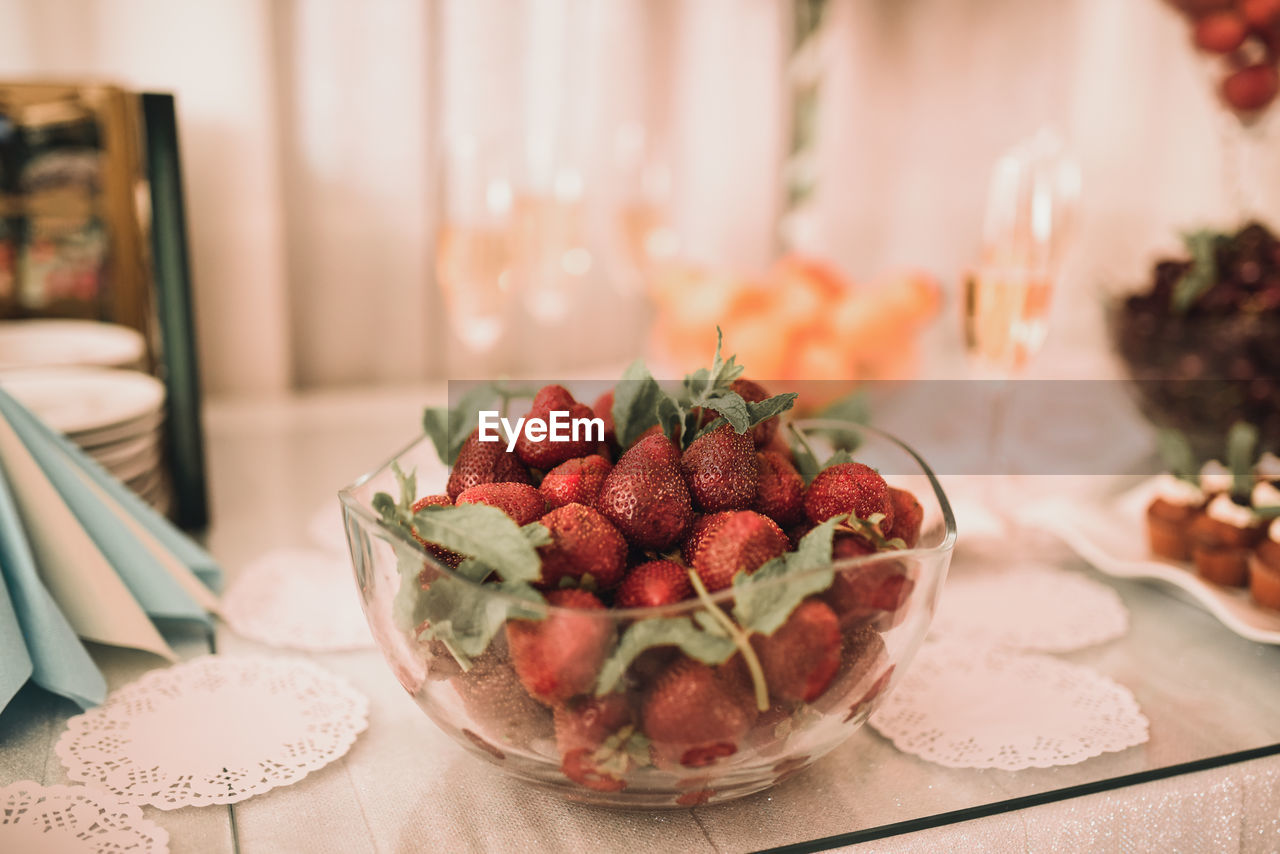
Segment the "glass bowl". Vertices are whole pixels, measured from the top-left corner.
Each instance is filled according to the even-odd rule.
[[[653,649],[637,658],[624,673],[607,708],[588,697],[573,698],[553,710],[526,694],[509,660],[506,632],[519,621],[552,617],[577,620],[578,630],[598,634],[614,645],[627,627],[640,620],[705,615],[707,607],[698,598],[663,607],[585,611],[534,604],[486,586],[479,605],[508,616],[486,651],[464,670],[440,641],[420,641],[411,615],[414,599],[430,580],[448,576],[474,589],[479,587],[438,561],[413,539],[382,523],[372,504],[376,492],[399,493],[393,462],[406,472],[439,470],[433,445],[424,437],[339,493],[360,596],[372,634],[398,679],[428,717],[466,749],[515,776],[584,803],[637,808],[674,807],[729,800],[767,788],[831,751],[862,725],[904,673],[928,630],[953,551],[957,533],[951,508],[934,474],[910,447],[882,431],[845,422],[804,421],[796,423],[816,447],[827,446],[835,434],[856,433],[855,458],[878,469],[892,485],[911,490],[924,508],[922,530],[916,547],[845,560],[774,581],[798,584],[830,572],[832,582],[814,593],[840,615],[842,646],[839,666],[826,688],[810,702],[775,702],[762,712],[750,701],[734,712],[743,716],[739,739],[710,746],[683,742],[667,733],[667,741],[647,738],[638,708],[680,654],[672,647]],[[713,671],[725,684],[744,679],[740,653]],[[732,606],[731,588],[710,595],[718,607]],[[443,492],[443,483],[418,485],[420,495]],[[597,736],[583,749],[584,732],[595,730]]]

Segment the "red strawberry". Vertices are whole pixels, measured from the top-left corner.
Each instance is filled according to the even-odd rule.
[[[590,506],[594,504],[605,478],[612,469],[612,465],[602,456],[595,454],[589,456],[569,460],[556,467],[546,474],[539,488],[550,507],[555,508],[574,502]]]
[[[754,505],[756,511],[771,518],[785,528],[795,524],[804,518],[803,494],[804,482],[788,458],[775,451],[764,451],[757,454],[759,479]]]
[[[592,406],[595,417],[602,419],[605,427],[604,435],[606,443],[612,448],[617,449],[616,429],[612,413],[615,391],[611,389],[598,397]]]
[[[468,488],[485,483],[511,482],[529,484],[531,480],[527,469],[515,454],[507,452],[503,442],[479,442],[477,427],[467,439],[461,449],[449,476],[446,491],[450,498],[454,499]]]
[[[528,484],[516,483],[489,483],[475,486],[463,491],[456,499],[456,505],[471,504],[482,504],[498,508],[507,514],[520,526],[539,520],[547,510],[546,502],[539,490]]]
[[[1273,65],[1263,62],[1243,67],[1233,71],[1224,78],[1221,84],[1221,96],[1230,108],[1238,112],[1251,112],[1260,110],[1270,104],[1275,98],[1280,87],[1280,76]]]
[[[751,727],[756,715],[751,696],[735,681],[706,665],[683,656],[666,669],[653,683],[643,701],[641,719],[644,732],[653,742],[657,757],[691,767],[708,765],[737,751],[738,743]]]
[[[846,631],[842,641],[839,667],[828,691],[814,704],[820,712],[829,712],[838,709],[848,710],[851,704],[862,700],[874,682],[886,667],[888,662],[887,648],[879,632],[870,626],[863,624]]]
[[[575,589],[554,590],[545,595],[551,606],[579,611],[552,611],[541,620],[512,619],[506,623],[506,635],[513,667],[522,685],[534,699],[551,707],[575,695],[586,693],[592,689],[601,666],[607,654],[611,626],[599,599],[587,591]]]
[[[780,421],[779,416],[774,416],[752,427],[749,433],[756,448],[762,449],[771,444],[779,429]],[[739,378],[731,383],[730,390],[737,393],[746,401],[750,403],[763,401],[771,396],[767,390],[757,382],[744,378]]]
[[[612,694],[602,697],[584,697],[557,708],[554,713],[556,744],[562,758],[561,770],[570,779],[589,788],[601,791],[619,791],[625,788],[625,782],[612,773],[599,767],[595,755],[608,738],[632,723],[632,713],[624,695]]]
[[[687,566],[693,566],[697,552],[706,541],[713,530],[733,515],[734,511],[722,511],[722,512],[696,516],[687,536],[681,546],[681,556]]]
[[[580,430],[578,441],[553,441],[549,436],[536,442],[528,438],[523,428],[517,438],[515,450],[521,461],[533,468],[547,470],[569,459],[589,455],[595,451],[599,441],[589,438],[596,433],[591,430]],[[525,419],[538,418],[549,421],[551,412],[556,411],[568,412],[568,419],[591,418],[595,417],[591,407],[577,402],[563,386],[549,385],[542,388],[536,395]]]
[[[1207,15],[1195,22],[1193,29],[1193,38],[1197,47],[1203,50],[1216,53],[1228,54],[1239,48],[1248,34],[1248,26],[1240,14],[1234,11],[1219,11]]]
[[[758,480],[758,467],[754,444],[749,435],[737,433],[731,425],[726,424],[696,438],[681,457],[680,468],[695,505],[705,512],[745,509],[754,503]]]
[[[666,435],[660,425],[655,424],[645,430],[634,439],[629,447],[634,447],[647,438],[657,435],[665,436]],[[682,431],[680,425],[676,425],[675,430],[675,435],[673,441],[678,443],[680,439]]]
[[[664,550],[680,540],[692,520],[693,512],[687,488],[680,474],[678,449],[671,441],[659,433],[641,441],[624,453],[605,480],[595,507],[618,528],[630,544],[639,549]]]
[[[898,615],[914,588],[914,583],[900,560],[885,559],[837,571],[824,598],[839,617],[843,626],[855,625],[886,613]],[[870,553],[864,541],[853,535],[838,535],[832,557],[838,560]]]
[[[800,542],[815,526],[805,518],[797,524],[788,527],[785,531],[793,549],[798,548]]]
[[[817,599],[808,599],[800,604],[783,625],[770,636],[753,635],[751,641],[761,665],[773,701],[812,701],[825,691],[840,665],[842,639],[837,616],[828,605]]]
[[[433,543],[427,542],[414,531],[412,535],[424,548],[440,562],[455,569],[465,556]],[[419,499],[412,505],[412,510],[415,514],[427,506],[451,506],[453,502],[448,495],[431,495]],[[429,566],[425,566],[419,577],[420,584],[424,589],[440,574]]]
[[[737,511],[705,535],[702,544],[695,550],[693,567],[708,590],[713,591],[724,589],[731,585],[733,577],[739,572],[752,573],[767,561],[789,550],[791,542],[773,520],[752,511]]]
[[[475,726],[492,739],[509,746],[525,747],[535,739],[547,737],[551,731],[551,717],[547,710],[532,699],[524,689],[515,672],[499,651],[500,641],[474,660],[469,670],[454,677],[450,680]]]
[[[810,521],[817,524],[835,516],[853,513],[861,519],[868,519],[872,514],[882,513],[885,517],[881,523],[881,531],[891,530],[893,507],[886,481],[873,469],[861,463],[845,463],[832,466],[819,473],[810,484],[804,496],[805,511]]]
[[[693,590],[686,568],[670,560],[655,560],[637,566],[627,574],[617,592],[616,605],[623,608],[644,607],[657,607],[681,601],[693,595]]]
[[[913,548],[918,541],[923,519],[923,509],[920,503],[910,491],[890,487],[890,497],[894,509],[892,527],[887,529],[882,528],[885,536],[890,538],[897,537],[903,540],[907,548]]]
[[[626,567],[627,543],[615,527],[597,511],[581,504],[571,503],[550,511],[540,520],[551,536],[551,544],[539,547],[538,551],[542,561],[540,586],[550,589],[560,588],[563,579],[571,579],[576,583],[589,572],[598,590],[612,589],[621,579]]]

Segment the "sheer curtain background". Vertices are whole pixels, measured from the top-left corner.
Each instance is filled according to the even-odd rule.
[[[457,371],[458,352],[446,330],[432,273],[437,141],[457,129],[511,136],[545,130],[557,151],[582,149],[624,120],[642,121],[670,158],[679,233],[692,256],[747,269],[765,264],[772,254],[785,109],[781,81],[790,6],[778,0],[438,0],[188,0],[0,0],[0,77],[98,77],[178,95],[204,379],[211,393],[265,394],[297,387],[412,381]],[[1175,247],[1177,229],[1229,215],[1220,136],[1223,127],[1183,23],[1159,0],[831,0],[819,146],[821,246],[855,278],[903,263],[933,270],[950,286],[975,255],[989,166],[999,153],[1043,124],[1056,126],[1080,154],[1086,179],[1080,259],[1060,296],[1052,346],[1067,350],[1093,334],[1099,283],[1140,279],[1156,250]],[[644,345],[641,304],[600,285],[591,289],[559,325],[514,330],[510,343],[537,368],[623,360]]]

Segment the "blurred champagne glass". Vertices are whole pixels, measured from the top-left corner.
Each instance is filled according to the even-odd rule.
[[[440,208],[436,244],[436,272],[450,327],[460,342],[474,356],[486,356],[495,349],[504,332],[508,299],[512,286],[513,240],[512,230],[513,190],[504,162],[472,136],[457,136],[444,142],[439,170]]]
[[[1030,139],[1015,146],[996,162],[990,181],[979,266],[965,277],[962,303],[965,343],[977,378],[994,382],[990,394],[986,459],[993,475],[1007,475],[1014,464],[1005,440],[1011,380],[1020,375],[1042,347],[1048,332],[1053,292],[1062,271],[1064,256],[1071,240],[1081,184],[1079,166],[1056,135],[1044,129]],[[988,502],[1007,530],[1011,527],[1003,500],[988,491]],[[995,487],[990,477],[985,482]]]

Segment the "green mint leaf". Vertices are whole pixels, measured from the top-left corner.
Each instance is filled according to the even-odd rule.
[[[746,407],[748,411],[748,426],[753,427],[792,408],[798,396],[796,393],[785,393],[770,397],[762,401],[746,403]]]
[[[389,538],[396,556],[399,579],[399,586],[392,602],[391,611],[394,625],[402,631],[410,631],[422,623],[426,616],[421,610],[420,605],[422,591],[420,577],[422,571],[427,564],[422,554],[403,543]]]
[[[746,433],[752,424],[747,402],[738,394],[734,392],[728,392],[719,394],[706,400],[703,406],[716,412],[726,420],[738,434]],[[708,424],[706,429],[714,429],[713,425]]]
[[[521,530],[529,544],[536,548],[552,544],[553,540],[549,530],[540,522],[535,521],[524,525]]]
[[[788,425],[790,436],[789,442],[798,472],[807,486],[820,473],[823,468],[806,439],[793,425]]]
[[[596,695],[603,695],[612,691],[634,659],[650,648],[665,646],[676,646],[689,656],[707,664],[720,664],[729,659],[737,650],[732,640],[705,631],[686,617],[671,617],[640,620],[632,624],[623,635],[616,649],[602,667],[596,686]]]
[[[491,384],[482,384],[468,390],[453,408],[433,407],[425,410],[423,418],[423,428],[432,441],[438,456],[444,464],[451,465],[455,462],[462,446],[478,422],[479,410],[490,408],[499,397],[505,402],[508,398]]]
[[[1174,286],[1171,301],[1171,307],[1175,313],[1185,313],[1200,297],[1211,289],[1218,281],[1217,254],[1218,245],[1224,236],[1210,230],[1199,230],[1184,235],[1184,244],[1191,257],[1191,265]]]
[[[841,448],[833,453],[823,466],[824,470],[833,466],[856,462],[853,456],[848,450]]]
[[[842,421],[860,424],[866,424],[870,423],[871,414],[869,402],[864,390],[857,390],[832,402],[822,409],[816,417],[823,419]]]
[[[397,505],[400,510],[410,513],[416,500],[416,470],[411,470],[408,474],[404,473],[397,462],[393,462],[391,468],[400,489],[400,498]]]
[[[673,441],[678,432],[683,430],[686,414],[685,410],[677,400],[667,395],[663,395],[659,402],[657,413],[659,425],[664,434]]]
[[[1252,488],[1254,478],[1252,471],[1259,435],[1256,427],[1244,421],[1238,421],[1233,424],[1228,433],[1226,453],[1227,465],[1233,476],[1232,496],[1242,498],[1248,496]]]
[[[1158,451],[1167,469],[1176,477],[1198,483],[1198,475],[1199,467],[1196,463],[1194,451],[1185,435],[1176,429],[1166,428],[1158,431],[1156,436]]]
[[[478,585],[448,576],[442,576],[431,583],[426,590],[421,591],[416,610],[428,624],[419,639],[441,641],[464,669],[469,669],[472,661],[486,650],[493,638],[509,618],[538,619],[542,613],[536,606],[545,600],[528,584],[512,583]],[[501,596],[494,595],[494,591],[502,591],[528,601],[531,607],[524,607]]]
[[[527,534],[502,510],[482,504],[464,504],[455,506],[428,506],[412,516],[412,525],[424,540],[476,559],[492,569],[504,581],[534,581],[540,577],[541,567],[540,559]]]
[[[733,614],[736,621],[746,632],[772,635],[789,617],[805,598],[828,589],[835,578],[832,560],[832,545],[835,529],[842,517],[835,517],[822,523],[810,531],[799,543],[796,551],[772,559],[752,574],[740,573],[733,580],[735,604]]]
[[[709,373],[709,384],[707,389],[708,395],[718,389],[727,389],[731,382],[741,376],[744,371],[743,367],[736,365],[736,355],[731,357],[726,361],[722,359],[722,351],[723,337],[721,329],[717,325],[717,344],[712,367]]]
[[[666,396],[649,372],[642,359],[637,359],[624,372],[615,388],[612,412],[616,436],[621,447],[626,448],[641,434],[660,420],[659,409],[660,403]]]

